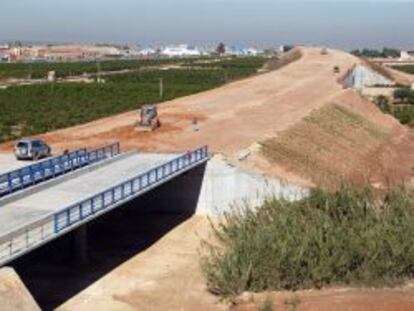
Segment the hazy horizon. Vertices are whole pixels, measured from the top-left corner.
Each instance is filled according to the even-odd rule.
[[[144,45],[167,43],[212,44],[221,41],[231,44],[250,45],[262,47],[283,44],[311,44],[351,48],[364,47],[379,48],[384,46],[406,48],[414,48],[414,1],[348,1],[344,0],[332,1],[320,1],[304,0],[298,1],[246,0],[200,0],[196,2],[188,0],[145,0],[141,1],[125,0],[112,1],[106,0],[73,1],[33,0],[3,0],[0,16],[0,41],[76,42],[81,43],[103,42],[124,43],[138,43]]]

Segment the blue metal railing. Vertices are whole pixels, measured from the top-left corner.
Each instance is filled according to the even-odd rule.
[[[60,212],[54,214],[54,228],[56,234],[100,212],[117,203],[123,201],[149,189],[160,181],[169,179],[173,175],[182,172],[191,167],[208,159],[208,148],[206,146],[187,153],[131,179],[74,205]]]
[[[120,153],[119,143],[115,143],[93,150],[81,149],[45,160],[7,173],[0,176],[0,197],[15,192],[33,185],[77,169],[82,167],[108,158]]]

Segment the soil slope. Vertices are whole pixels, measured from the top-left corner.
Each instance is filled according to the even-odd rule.
[[[9,268],[2,268],[0,271],[0,310],[5,311],[12,311],[16,310],[25,311],[40,311],[40,309],[37,305],[35,301],[25,286],[22,281],[13,269]]]

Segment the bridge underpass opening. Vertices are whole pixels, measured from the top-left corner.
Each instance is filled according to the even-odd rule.
[[[67,234],[12,262],[8,265],[14,268],[38,303],[42,310],[53,310],[88,287],[114,269],[145,250],[155,243],[170,231],[188,219],[195,213],[198,201],[206,166],[205,164],[183,174],[163,185],[105,214]]]

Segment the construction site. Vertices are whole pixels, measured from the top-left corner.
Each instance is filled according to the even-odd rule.
[[[296,57],[282,67],[226,84],[218,88],[90,122],[36,136],[51,145],[55,153],[87,147],[97,147],[119,142],[123,155],[110,155],[139,160],[137,154],[157,155],[156,164],[173,170],[168,161],[177,156],[189,169],[166,184],[126,203],[124,209],[114,211],[89,223],[87,259],[82,265],[67,264],[72,235],[65,235],[11,262],[10,267],[0,269],[0,310],[37,310],[41,309],[76,310],[256,310],[266,294],[242,295],[233,306],[207,291],[198,258],[201,240],[209,239],[211,232],[210,222],[236,204],[246,202],[257,207],[268,197],[272,196],[295,200],[303,198],[314,186],[333,191],[345,183],[360,186],[368,184],[378,189],[401,184],[412,186],[414,174],[414,130],[381,111],[365,94],[372,88],[388,89],[396,85],[412,85],[414,76],[383,67],[378,68],[345,51],[315,47],[298,47],[281,57]],[[369,305],[377,310],[408,310],[414,308],[414,287],[408,285],[394,289],[366,289],[336,288],[294,293],[302,300],[297,310],[347,310],[346,305],[362,310]],[[0,146],[0,173],[20,167],[10,159],[15,142],[6,142]],[[124,167],[118,162],[118,175],[130,178],[132,166]],[[107,178],[102,167],[95,170],[96,184]],[[275,301],[284,301],[293,295],[288,292],[277,292]],[[153,212],[137,213],[134,209],[137,205]],[[204,152],[199,146],[208,146],[208,162]],[[51,205],[60,200],[48,197]],[[281,303],[277,310],[288,307]],[[92,167],[85,175],[91,176]],[[75,181],[70,187],[77,188]]]

